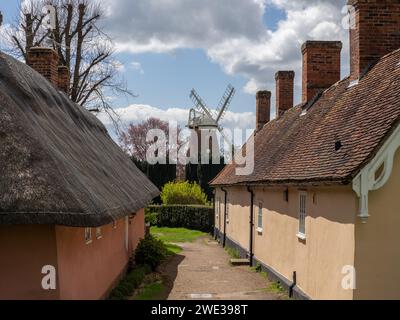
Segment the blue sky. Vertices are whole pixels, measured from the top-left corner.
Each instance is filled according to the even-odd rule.
[[[122,71],[130,89],[139,96],[135,98],[113,98],[112,103],[117,110],[124,110],[123,120],[136,122],[140,120],[139,113],[144,118],[159,114],[164,117],[161,111],[176,108],[166,118],[177,117],[181,123],[187,118],[183,115],[192,105],[188,95],[194,87],[212,108],[218,103],[226,87],[230,83],[236,87],[237,93],[230,109],[232,113],[227,115],[226,126],[251,126],[254,120],[255,104],[255,92],[262,89],[272,90],[274,103],[274,73],[278,70],[296,70],[295,101],[300,101],[301,58],[300,49],[301,43],[308,39],[329,40],[341,40],[345,43],[343,74],[347,73],[347,31],[340,29],[341,9],[346,0],[293,0],[204,0],[200,2],[193,0],[177,0],[173,1],[157,0],[104,0],[104,4],[107,8],[107,18],[105,22],[105,31],[110,33],[115,40],[118,51],[116,57],[124,66]],[[0,0],[0,9],[3,13],[6,25],[17,13],[18,1],[10,1]],[[141,106],[142,112],[137,112],[137,105]]]
[[[191,89],[195,88],[212,108],[217,105],[228,84],[232,84],[238,90],[232,104],[230,110],[237,112],[250,111],[247,107],[253,107],[255,103],[255,95],[244,92],[242,88],[247,84],[247,79],[239,75],[229,75],[225,73],[221,66],[211,61],[203,49],[178,49],[171,53],[150,53],[136,54],[118,53],[117,57],[127,68],[125,76],[132,90],[138,94],[138,98],[129,99],[128,103],[134,103],[147,104],[164,108],[175,107],[188,108],[192,106],[189,95]],[[263,17],[263,22],[268,29],[275,30],[279,21],[285,17],[285,12],[270,4]],[[133,62],[139,62],[142,70],[136,70],[129,64]],[[126,99],[121,99],[118,104],[122,106],[126,105]]]
[[[117,58],[126,65],[125,76],[128,81],[130,87],[140,97],[129,99],[131,103],[140,103],[163,107],[190,107],[191,103],[189,95],[191,89],[195,88],[200,94],[211,106],[218,103],[227,85],[230,83],[238,88],[242,88],[246,83],[246,79],[240,76],[231,76],[224,73],[220,66],[211,62],[202,49],[178,49],[175,53],[159,54],[146,53],[138,55],[122,53],[118,54]],[[253,103],[253,96],[245,93],[239,91],[232,105],[232,110],[238,111],[242,110],[240,106]],[[143,73],[129,65],[133,62],[140,62]],[[121,105],[126,105],[126,100],[122,98]]]

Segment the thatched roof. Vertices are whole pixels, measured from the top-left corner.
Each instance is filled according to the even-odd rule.
[[[400,49],[382,57],[374,67],[354,86],[350,85],[349,77],[334,85],[308,104],[296,106],[287,111],[283,116],[266,124],[255,136],[255,165],[254,172],[247,176],[237,176],[235,164],[228,165],[212,182],[212,186],[260,184],[266,185],[329,184],[333,183],[348,184],[369,161],[376,153],[400,122]]]
[[[46,79],[26,65],[0,52],[0,224],[46,224],[85,227],[97,227],[134,213],[148,204],[160,192],[136,167],[129,158],[112,140],[103,124],[94,116],[84,109],[71,102],[68,97],[52,86]]]

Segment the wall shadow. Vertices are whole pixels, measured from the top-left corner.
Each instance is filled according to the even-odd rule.
[[[160,266],[159,271],[162,277],[163,283],[165,288],[161,294],[160,295],[160,300],[167,300],[173,288],[176,279],[178,274],[178,268],[180,264],[181,264],[185,257],[182,255],[177,254],[169,259],[169,260]]]

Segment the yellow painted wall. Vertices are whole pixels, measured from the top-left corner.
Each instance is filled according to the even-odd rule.
[[[250,200],[250,195],[245,188],[229,188],[228,191],[228,200],[227,204],[229,207],[229,223],[227,223],[227,235],[244,249],[249,251],[249,238],[250,226],[249,222],[250,212],[249,206]],[[234,237],[230,237],[230,235],[235,235]]]
[[[354,295],[355,299],[400,299],[400,198],[399,194],[400,188],[400,149],[396,154],[392,174],[388,182],[380,189],[369,193],[369,212],[370,216],[366,224],[361,224],[361,220],[357,219],[355,231],[356,242],[355,261],[357,288]]]
[[[341,285],[343,277],[342,270],[344,265],[354,265],[354,223],[357,210],[357,200],[354,193],[350,187],[307,189],[307,210],[306,229],[307,237],[306,241],[302,241],[297,237],[298,229],[299,195],[297,189],[289,189],[289,203],[284,200],[284,189],[255,188],[255,196],[254,221],[257,228],[257,208],[259,201],[263,202],[263,230],[262,234],[255,232],[254,239],[254,253],[256,258],[275,270],[289,280],[292,280],[293,271],[297,271],[297,279],[299,288],[313,299],[353,299],[353,290],[343,290]],[[249,211],[250,196],[245,187],[241,188],[228,188],[228,198],[231,199],[230,223],[227,229],[227,236],[248,250],[249,244]],[[217,191],[218,196],[221,191]]]

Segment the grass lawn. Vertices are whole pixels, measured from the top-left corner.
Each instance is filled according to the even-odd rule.
[[[182,248],[175,244],[190,242],[194,241],[199,238],[206,235],[206,233],[186,229],[182,228],[163,228],[151,227],[151,234],[163,242],[167,250],[168,257],[171,257],[181,252]],[[151,274],[153,275],[148,276],[145,282],[132,299],[135,300],[159,300],[162,296],[166,289],[161,276],[156,273]]]
[[[238,259],[240,258],[240,254],[238,250],[228,247],[226,247],[225,250],[229,255],[232,259]]]
[[[144,301],[149,300],[157,300],[159,296],[163,291],[164,290],[164,286],[162,282],[155,282],[147,285],[143,287],[140,291],[134,298],[134,300],[140,300]]]
[[[172,255],[179,254],[181,251],[182,253],[182,248],[176,245],[171,244],[169,243],[165,243],[165,245],[167,249],[167,254],[170,256],[174,256]]]
[[[182,228],[165,228],[151,227],[151,234],[157,238],[161,240],[167,244],[174,243],[181,243],[192,242],[196,240],[201,237],[207,234],[199,231],[190,230]]]

